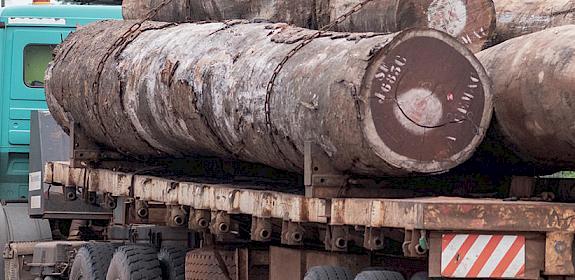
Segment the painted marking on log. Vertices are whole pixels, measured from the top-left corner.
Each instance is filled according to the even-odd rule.
[[[408,61],[407,58],[400,56],[396,56],[394,61],[394,65],[388,65],[384,63],[379,67],[380,72],[376,73],[375,78],[382,82],[381,90],[384,94],[392,92],[393,88],[399,79],[399,77],[403,71],[403,67],[406,66]],[[385,101],[385,98],[379,98]]]
[[[457,36],[463,32],[467,24],[467,9],[465,4],[460,0],[434,0],[428,8],[428,27],[439,30],[444,31],[453,36]]]
[[[460,102],[458,102],[456,111],[452,122],[459,123],[465,121],[472,121],[473,116],[473,112],[471,112],[471,105],[475,96],[474,90],[475,92],[479,87],[480,80],[471,74],[469,77],[471,83],[468,85],[468,89],[459,97]]]
[[[439,125],[443,118],[443,104],[433,92],[424,88],[413,88],[399,95],[397,101],[398,105],[394,110],[395,116],[402,126],[415,135],[423,135],[426,131],[426,129]]]
[[[479,40],[483,39],[488,36],[488,34],[482,26],[479,30],[474,30],[471,32],[472,36],[469,35],[469,33],[465,33],[460,37],[460,41],[465,44],[472,44],[475,40]]]
[[[381,103],[385,102],[387,98],[386,97],[386,96],[380,93],[376,93],[375,95],[379,100],[380,104]]]
[[[462,43],[467,45],[472,43],[471,38],[467,35],[469,34],[465,34],[465,35],[461,37],[461,41]]]

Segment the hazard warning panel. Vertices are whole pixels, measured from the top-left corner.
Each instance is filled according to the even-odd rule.
[[[525,276],[525,246],[526,242],[524,236],[502,235],[448,234],[444,234],[442,238],[441,273],[442,277],[455,278],[501,278],[499,279],[521,278]]]

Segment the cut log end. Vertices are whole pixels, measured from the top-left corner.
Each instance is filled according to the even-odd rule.
[[[492,116],[492,100],[490,80],[480,63],[467,49],[446,34],[430,30],[413,30],[397,37],[376,55],[365,78],[364,95],[367,99],[364,131],[371,145],[380,157],[400,168],[419,173],[436,173],[451,169],[469,158],[483,138]]]
[[[399,22],[401,29],[418,26],[431,28],[445,32],[456,38],[474,52],[480,52],[484,47],[493,37],[496,23],[495,5],[492,0],[473,1],[451,0],[429,0],[425,1],[417,0],[400,1],[398,12]]]

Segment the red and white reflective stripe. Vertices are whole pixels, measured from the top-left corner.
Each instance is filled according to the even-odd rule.
[[[457,278],[521,278],[525,276],[525,236],[494,235],[452,234],[444,234],[442,238],[441,273],[442,277]]]

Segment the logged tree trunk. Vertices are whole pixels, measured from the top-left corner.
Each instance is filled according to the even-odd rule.
[[[544,173],[555,168],[564,169],[575,168],[575,91],[574,86],[575,80],[575,25],[558,27],[513,39],[479,53],[478,57],[485,66],[493,80],[495,93],[496,129],[505,141],[509,143],[509,147],[521,159],[536,166],[533,173]],[[501,155],[501,159],[514,159],[514,155],[508,156]],[[514,169],[518,166],[507,165]]]
[[[372,32],[391,33],[414,27],[427,27],[444,31],[457,38],[475,52],[482,50],[486,43],[490,41],[494,32],[496,19],[495,8],[492,0],[475,0],[471,1],[455,0],[373,0],[360,11],[338,25],[333,31],[358,32]],[[313,29],[322,28],[365,0],[218,0],[210,1],[192,0],[173,0],[169,4],[159,11],[152,19],[165,22],[216,21],[231,19],[264,19],[276,22],[286,22],[301,27]],[[159,6],[165,0],[123,0],[123,7],[124,19],[142,19],[149,15],[151,10]]]
[[[553,27],[571,24],[575,24],[575,1],[570,0],[496,0],[495,3],[497,14],[497,27],[494,42],[499,43],[513,38],[532,33]]]
[[[260,163],[282,169],[302,172],[304,163],[304,146],[307,141],[314,143],[338,171],[378,176],[393,175],[427,174],[446,171],[468,159],[481,141],[491,119],[492,101],[490,81],[480,63],[466,47],[444,33],[431,30],[412,30],[393,35],[363,36],[352,37],[339,33],[325,34],[299,50],[280,70],[271,92],[266,90],[276,67],[299,42],[314,31],[278,24],[235,24],[217,23],[173,25],[148,21],[121,46],[106,61],[98,82],[97,68],[108,49],[134,23],[109,21],[87,26],[72,34],[61,46],[47,73],[47,93],[50,108],[61,126],[68,127],[70,115],[98,144],[134,156],[148,158],[185,158],[200,155],[224,157]]]

